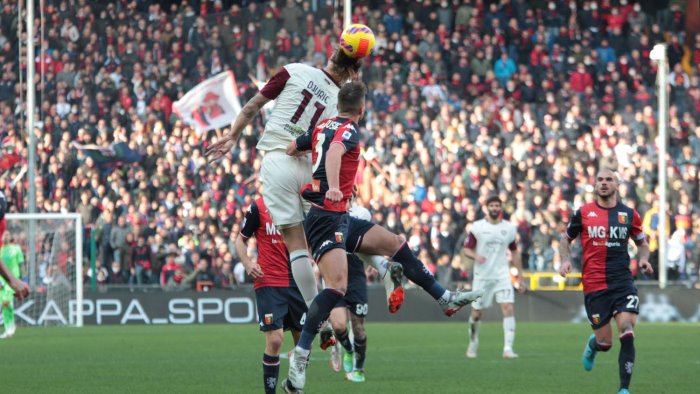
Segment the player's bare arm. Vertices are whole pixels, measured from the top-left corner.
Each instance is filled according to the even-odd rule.
[[[645,238],[640,241],[637,244],[639,260],[639,265],[646,274],[653,274],[654,272],[653,268],[649,261],[649,257],[650,253],[649,246]]]
[[[481,264],[485,263],[487,259],[486,258],[485,256],[478,255],[474,249],[467,247],[465,247],[465,255],[473,260],[478,263]]]
[[[571,255],[570,244],[573,240],[565,233],[562,233],[561,238],[559,245],[559,251],[561,259],[561,264],[559,272],[562,277],[566,277],[566,275],[572,271],[573,267],[571,261]]]
[[[205,156],[211,161],[215,161],[227,154],[231,150],[238,139],[243,129],[252,122],[254,118],[265,104],[271,100],[259,93],[245,104],[241,111],[232,124],[228,133],[222,138],[207,149]]]
[[[238,255],[241,261],[245,268],[248,275],[253,279],[258,279],[263,277],[264,275],[261,268],[257,263],[252,260],[248,254],[247,247],[247,239],[239,234],[235,240],[235,247]]]
[[[300,156],[308,153],[310,151],[308,150],[302,150],[298,148],[296,139],[295,141],[290,142],[288,146],[287,147],[286,154],[290,156]]]
[[[26,298],[29,294],[29,286],[13,275],[12,274],[6,264],[2,261],[0,261],[0,274],[14,291],[16,298],[22,299]]]
[[[330,146],[327,155],[325,164],[328,180],[329,189],[326,193],[326,197],[328,200],[337,202],[343,200],[343,195],[340,189],[339,183],[341,162],[342,158],[346,151],[345,146],[341,143],[334,142]]]
[[[517,249],[511,251],[512,258],[511,263],[512,267],[516,268],[517,272],[517,277],[518,282],[517,291],[520,293],[524,293],[526,289],[523,279],[522,272],[523,272],[522,261],[522,257],[520,251]]]

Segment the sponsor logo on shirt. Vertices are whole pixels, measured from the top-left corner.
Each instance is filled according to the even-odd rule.
[[[620,239],[620,240],[628,238],[628,228],[620,226],[610,226],[607,228],[604,226],[587,226],[588,234],[589,238],[596,238],[603,239],[607,238],[614,239]]]
[[[285,124],[284,127],[285,131],[289,132],[292,136],[297,137],[303,135],[306,131],[306,130],[299,126],[291,124]]]

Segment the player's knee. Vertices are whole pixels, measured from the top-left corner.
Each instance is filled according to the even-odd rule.
[[[624,335],[628,333],[633,333],[634,327],[634,323],[631,321],[625,321],[621,323],[619,328],[620,336]]]
[[[630,324],[626,325],[623,324],[620,328],[619,335],[619,340],[622,341],[628,338],[634,338],[634,326],[630,321]]]
[[[503,304],[502,306],[502,310],[504,317],[508,317],[513,316],[514,312],[514,309],[512,304]]]
[[[345,322],[337,320],[331,320],[331,325],[333,329],[334,332],[339,333],[346,331],[346,326]]]
[[[397,252],[398,250],[398,249],[402,247],[402,245],[406,242],[405,238],[401,236],[396,234],[392,234],[392,240],[393,244],[392,246]]]
[[[473,309],[471,314],[471,318],[473,321],[477,321],[481,320],[482,316],[482,312],[479,310]]]
[[[347,285],[342,285],[337,283],[333,284],[327,283],[326,291],[327,290],[329,290],[336,294],[341,298],[345,296],[347,289]]]
[[[279,331],[279,333],[275,331],[275,333],[268,335],[266,343],[266,348],[267,346],[266,352],[271,355],[278,354],[282,348],[283,340],[283,333]]]

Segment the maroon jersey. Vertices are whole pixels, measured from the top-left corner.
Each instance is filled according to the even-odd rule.
[[[576,211],[567,227],[566,234],[572,240],[580,235],[583,249],[583,270],[582,274],[584,293],[589,293],[610,288],[626,287],[632,285],[632,276],[629,268],[630,260],[628,249],[628,241],[631,237],[637,244],[641,244],[645,236],[642,231],[641,220],[637,211],[619,202],[614,208],[603,208],[594,202],[585,205]]]
[[[306,185],[301,190],[302,196],[313,205],[322,209],[335,212],[347,212],[349,202],[352,197],[359,160],[360,151],[359,144],[360,138],[359,129],[356,123],[349,119],[340,117],[323,120],[311,133],[306,133],[296,139],[297,150],[304,151],[313,149],[312,153],[313,169],[313,179],[312,184]],[[341,160],[339,179],[339,188],[343,195],[343,200],[339,202],[330,201],[325,198],[326,193],[329,189],[325,164],[327,153],[331,146],[336,143],[342,145],[346,151]]]
[[[254,288],[257,289],[261,287],[296,287],[296,283],[293,280],[286,248],[282,237],[273,224],[272,219],[266,206],[262,198],[257,198],[250,206],[241,225],[240,235],[247,239],[253,236],[257,238],[258,258],[258,262],[263,272],[263,277],[254,281]]]

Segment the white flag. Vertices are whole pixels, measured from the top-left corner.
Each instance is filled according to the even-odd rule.
[[[193,88],[179,100],[173,104],[173,109],[179,117],[187,124],[193,127],[196,133],[200,135],[206,131],[229,126],[241,110],[240,96],[234,73],[230,71],[226,71],[204,81]]]

